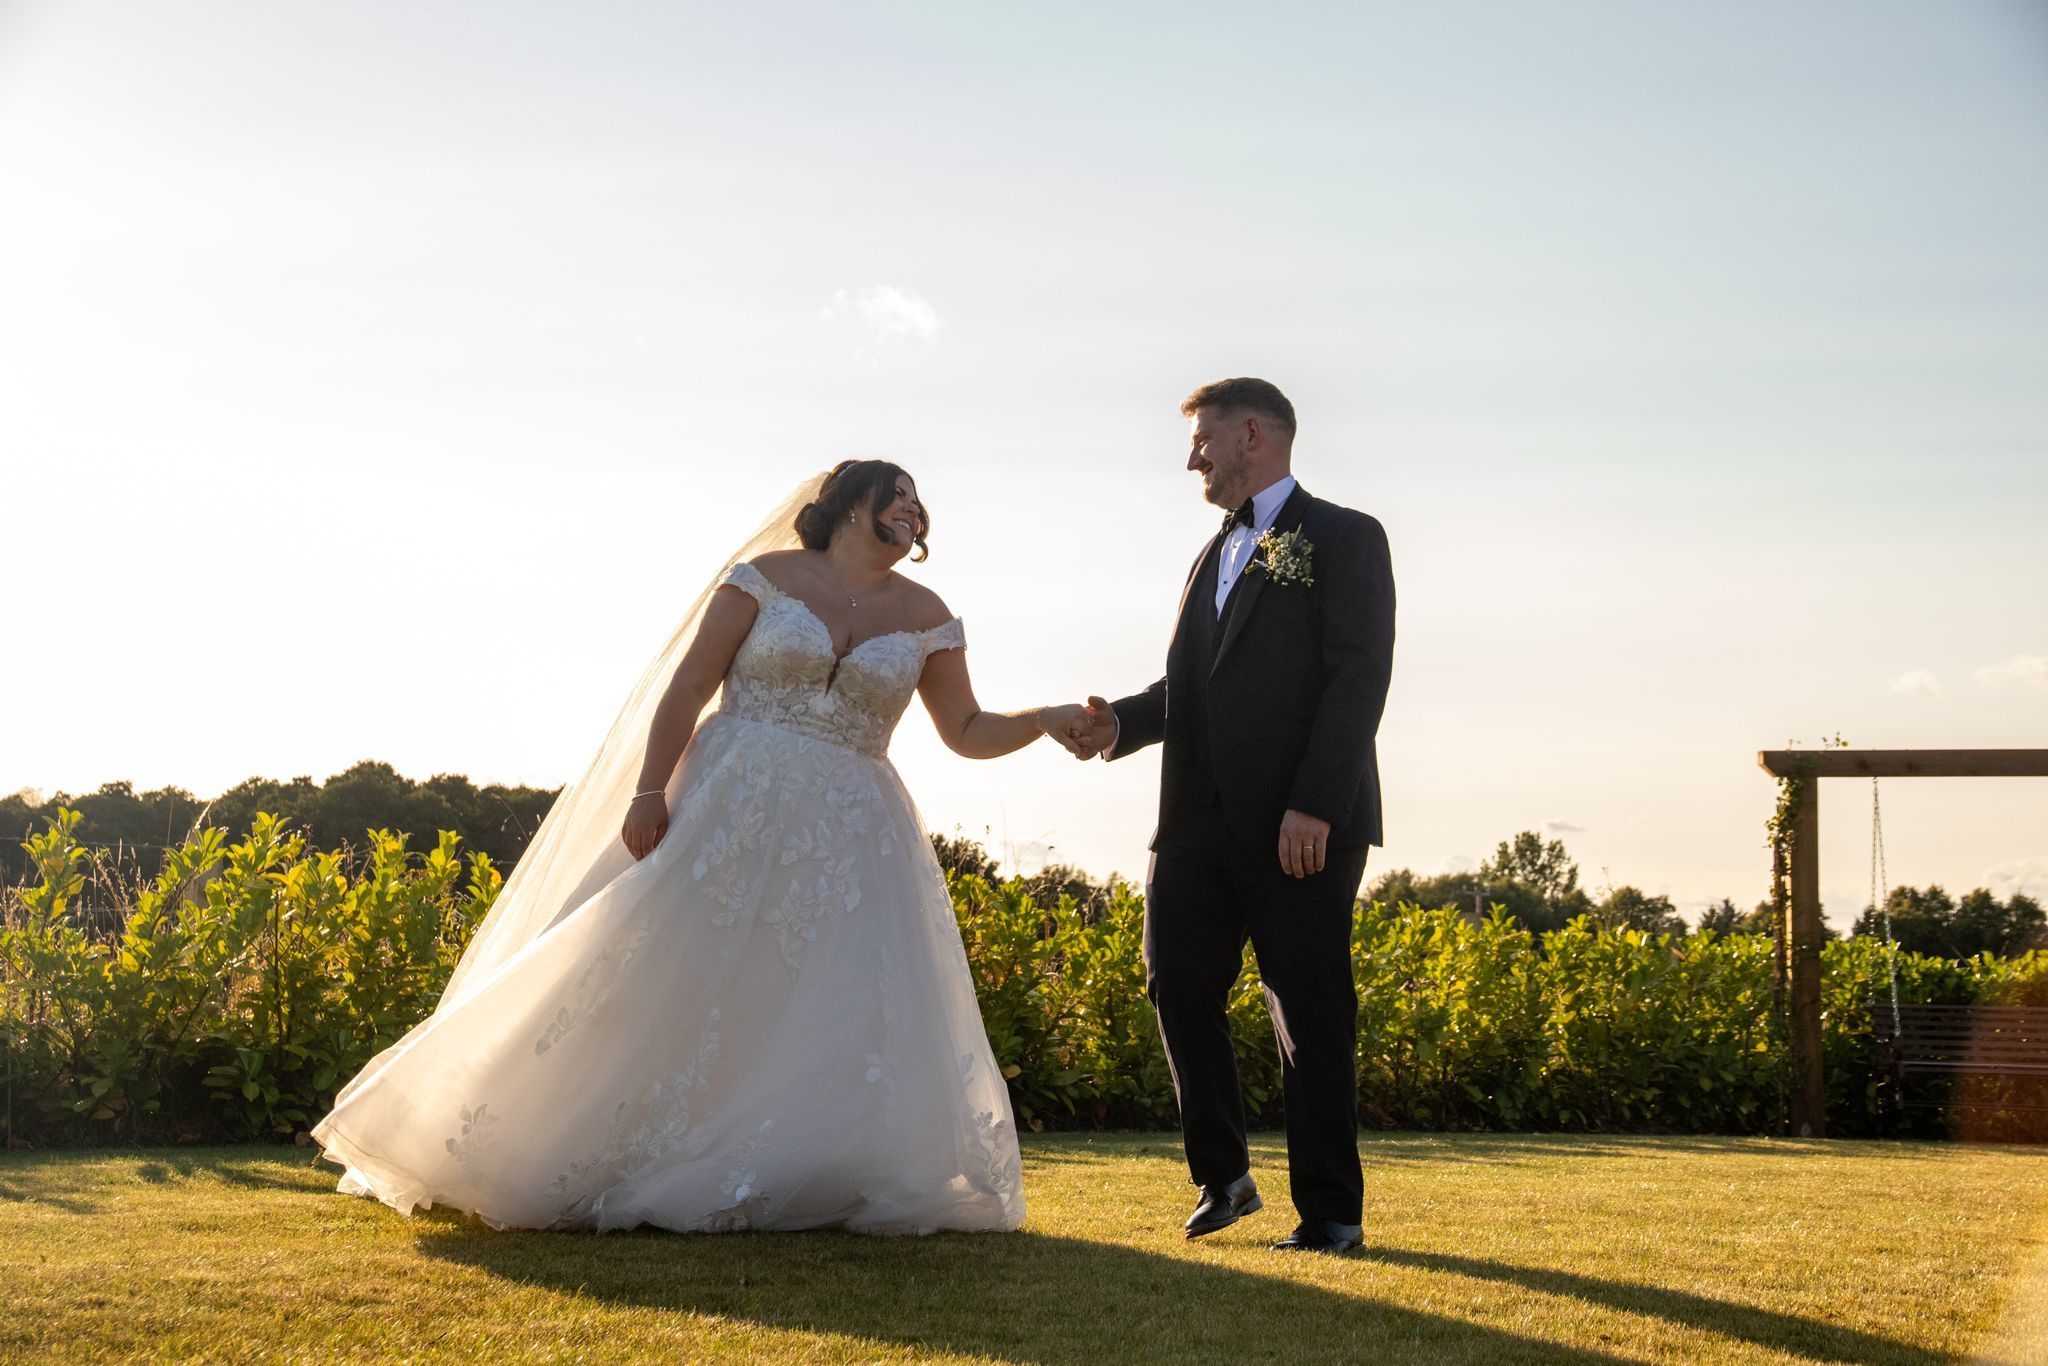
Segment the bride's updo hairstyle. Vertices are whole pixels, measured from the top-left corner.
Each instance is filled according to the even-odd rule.
[[[894,545],[897,533],[882,521],[880,514],[896,499],[896,480],[908,474],[901,467],[883,460],[846,460],[834,467],[824,480],[817,499],[804,505],[795,518],[794,528],[804,549],[826,550],[833,536],[865,509],[871,527],[878,540]],[[918,499],[919,528],[913,539],[912,562],[923,562],[930,554],[926,540],[931,522]]]

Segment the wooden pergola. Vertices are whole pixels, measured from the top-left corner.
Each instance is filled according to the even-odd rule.
[[[1793,1135],[1819,1137],[1825,1134],[1825,1082],[1822,1058],[1820,955],[1823,932],[1819,888],[1818,851],[1818,778],[2048,776],[2048,750],[1871,750],[1835,749],[1762,751],[1757,755],[1760,766],[1777,778],[1801,780],[1789,818],[1791,833],[1788,875],[1790,890],[1783,933],[1790,1049],[1795,1075],[1790,1107],[1790,1128]]]

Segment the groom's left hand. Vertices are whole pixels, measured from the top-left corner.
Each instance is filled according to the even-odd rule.
[[[1329,822],[1290,808],[1285,813],[1280,830],[1278,852],[1281,865],[1288,875],[1301,878],[1323,871],[1331,827]]]

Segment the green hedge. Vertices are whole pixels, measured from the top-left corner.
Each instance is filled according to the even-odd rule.
[[[81,930],[77,899],[94,867],[67,811],[26,844],[32,879],[7,893],[0,928],[0,1086],[6,1139],[15,1144],[217,1140],[295,1134],[323,1114],[339,1084],[431,1009],[462,947],[503,884],[488,856],[462,853],[450,832],[424,854],[381,830],[354,852],[317,852],[275,818],[260,815],[243,841],[206,829],[167,855],[159,875],[130,893],[118,927]],[[1669,937],[1601,928],[1582,918],[1539,939],[1501,912],[1477,923],[1455,910],[1364,904],[1352,931],[1359,1009],[1360,1120],[1370,1127],[1775,1133],[1782,1127],[1789,1065],[1773,998],[1771,944],[1759,935]],[[1143,986],[1141,898],[1123,882],[1085,904],[1063,895],[1050,904],[1028,884],[954,873],[949,879],[989,1038],[1027,1127],[1173,1127],[1172,1088]],[[1831,1126],[1836,1133],[1871,1133],[1878,1101],[1867,1004],[1886,994],[1886,946],[1858,938],[1824,946],[1824,1001]],[[2048,954],[1952,961],[1897,954],[1905,1000],[2048,1002]],[[1230,1001],[1248,1107],[1255,1124],[1278,1123],[1281,1081],[1258,976],[1249,963]],[[1939,1110],[1909,1114],[1906,1132],[1942,1132]]]
[[[349,854],[312,851],[270,814],[258,815],[247,838],[230,844],[219,828],[204,829],[166,855],[158,875],[135,891],[117,933],[91,936],[77,928],[74,904],[85,887],[92,856],[76,839],[77,814],[66,810],[26,844],[35,882],[8,893],[0,936],[0,1035],[7,1138],[42,1143],[169,1139],[183,1142],[291,1134],[315,1121],[353,1071],[431,1010],[469,934],[503,883],[487,855],[460,855],[450,833],[428,854],[408,853],[403,838],[373,830],[365,849]]]

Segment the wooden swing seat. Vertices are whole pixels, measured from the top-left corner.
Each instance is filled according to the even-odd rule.
[[[1897,1007],[1897,1029],[1890,1003],[1880,1002],[1871,1006],[1872,1033],[1881,1057],[1894,1082],[1893,1095],[1903,1104],[1905,1078],[1915,1075],[1942,1075],[2048,1079],[2048,1008],[1980,1005],[1902,1004]],[[1947,1108],[1976,1108],[2048,1112],[2048,1105],[2015,1103],[1999,1099],[1973,1100],[1966,1091],[1940,1104]]]

